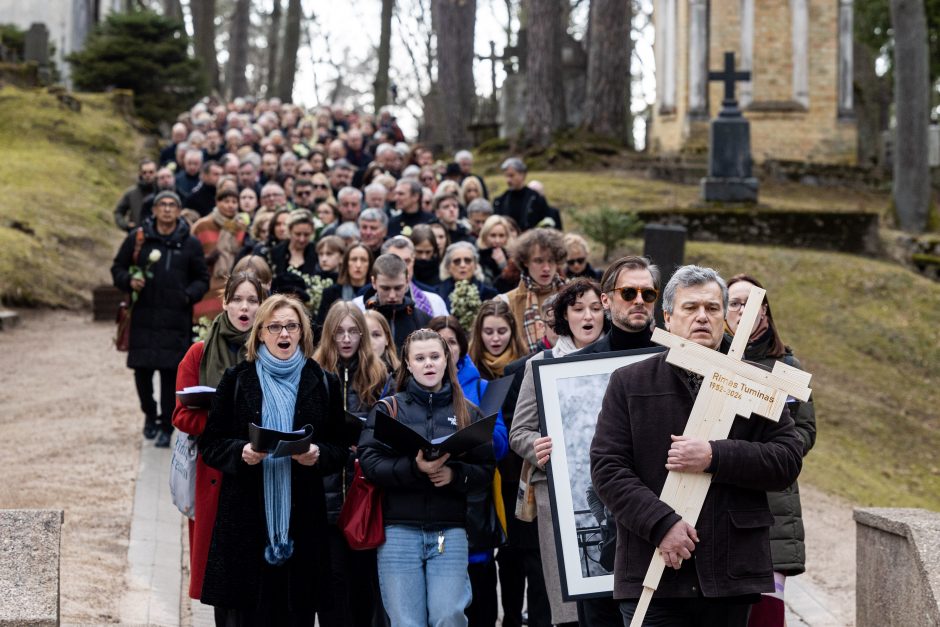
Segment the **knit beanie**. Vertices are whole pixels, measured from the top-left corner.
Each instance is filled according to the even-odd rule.
[[[162,199],[168,198],[175,202],[178,207],[182,208],[182,204],[179,196],[175,192],[167,190],[165,190],[158,193],[155,197],[153,202],[153,206],[157,206]]]

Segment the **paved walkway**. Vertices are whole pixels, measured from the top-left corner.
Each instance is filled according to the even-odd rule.
[[[154,448],[152,441],[146,441],[142,444],[131,526],[126,577],[127,588],[121,604],[119,622],[124,625],[142,625],[212,627],[214,623],[212,608],[188,598],[188,535],[186,519],[177,511],[170,498],[168,478],[171,449]],[[846,625],[826,608],[833,606],[824,592],[803,576],[786,580],[787,627],[842,627]]]

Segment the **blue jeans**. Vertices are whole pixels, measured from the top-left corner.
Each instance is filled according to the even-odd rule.
[[[385,527],[386,541],[377,551],[379,581],[382,598],[393,627],[467,627],[467,619],[464,612],[471,600],[471,590],[468,572],[468,546],[466,533],[463,528],[444,529],[444,552],[439,554],[438,546],[439,531],[404,525],[389,525]]]

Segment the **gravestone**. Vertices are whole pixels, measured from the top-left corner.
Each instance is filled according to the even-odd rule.
[[[24,44],[24,61],[28,62],[32,61],[37,63],[41,67],[49,64],[49,32],[44,23],[32,23],[25,35]]]
[[[718,117],[711,121],[709,132],[709,163],[708,176],[701,180],[702,199],[706,201],[731,202],[756,202],[758,195],[758,181],[752,174],[752,161],[750,149],[750,129],[748,120],[741,114],[735,94],[735,84],[739,81],[750,81],[751,72],[736,72],[734,68],[734,52],[725,52],[724,69],[720,72],[708,72],[709,81],[720,81],[724,83],[724,96]]]
[[[940,513],[919,509],[881,508],[859,508],[854,510],[856,525],[856,617],[857,627],[886,627],[914,625],[940,625]]]
[[[64,516],[61,510],[0,510],[0,626],[15,625],[22,627],[50,627],[59,625],[60,536]]]
[[[676,269],[684,264],[684,250],[687,237],[687,230],[685,226],[678,225],[648,224],[644,228],[644,256],[648,257],[659,268],[661,277],[659,285],[664,286],[672,276]],[[664,323],[661,298],[656,303],[654,315],[658,326],[662,327]]]

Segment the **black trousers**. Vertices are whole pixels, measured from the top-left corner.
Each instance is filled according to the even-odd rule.
[[[475,563],[469,563],[468,570],[472,593],[472,600],[470,605],[466,608],[465,613],[468,619],[468,627],[495,627],[498,616],[497,585],[497,576],[496,563],[492,558],[485,562]]]
[[[175,393],[176,369],[164,369],[158,370],[146,368],[134,368],[135,383],[142,411],[147,418],[148,422],[155,418],[161,429],[167,432],[172,432],[172,416],[176,400]],[[154,398],[153,379],[155,372],[160,372],[160,410],[158,414],[157,404]]]
[[[644,627],[746,627],[751,606],[747,604],[726,602],[718,599],[701,598],[695,599],[657,599],[653,598],[643,623]],[[639,600],[624,600],[620,605],[624,627],[629,627]]]
[[[376,550],[356,551],[350,549],[340,529],[334,524],[329,524],[327,538],[330,551],[330,595],[333,602],[331,608],[316,612],[321,627],[385,627],[388,622],[381,600],[377,571]]]
[[[577,602],[578,620],[580,627],[619,627],[624,623],[620,608],[620,602],[610,597],[599,598],[585,599]]]
[[[523,548],[510,545],[499,549],[497,557],[503,612],[502,627],[521,627],[522,621],[523,596],[527,600],[528,627],[550,627],[552,623],[550,609],[542,569],[540,553],[537,542],[525,542]],[[523,523],[517,521],[517,527],[523,526],[530,527],[525,533],[534,533],[537,540],[536,523]]]

